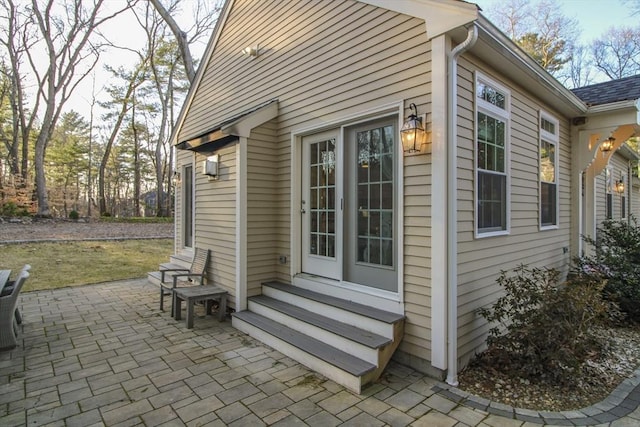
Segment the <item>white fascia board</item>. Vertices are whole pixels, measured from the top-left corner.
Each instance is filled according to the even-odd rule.
[[[454,29],[470,23],[476,20],[479,14],[477,5],[457,0],[358,0],[364,3],[425,20],[427,37],[430,39]]]
[[[628,113],[636,116],[631,119],[636,121],[633,123],[640,125],[640,99],[635,100],[629,100],[621,101],[613,103],[598,105],[593,106],[588,108],[587,113],[589,115],[596,115],[608,113],[617,113],[621,110],[629,110]]]

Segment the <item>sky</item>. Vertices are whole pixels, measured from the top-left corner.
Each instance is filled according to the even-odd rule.
[[[563,14],[569,18],[574,18],[578,20],[581,33],[581,42],[586,45],[603,34],[611,27],[638,27],[640,24],[640,15],[630,16],[628,9],[621,0],[556,0],[561,7]],[[489,7],[504,0],[469,0],[480,6],[480,8],[486,11]],[[538,0],[531,0],[534,3]]]

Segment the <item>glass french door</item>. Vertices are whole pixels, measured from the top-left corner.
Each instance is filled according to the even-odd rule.
[[[344,242],[345,252],[343,270],[343,280],[393,292],[397,291],[397,235],[396,158],[398,150],[396,120],[386,119],[347,129],[345,141],[345,197]]]
[[[337,147],[338,131],[331,131],[303,138],[303,165],[301,209],[302,217],[302,268],[304,272],[334,279],[340,279],[340,258],[341,254],[339,229],[337,225],[339,212],[337,201]]]
[[[397,180],[396,161],[398,148],[397,137],[397,118],[389,118],[355,126],[304,137],[302,141],[302,190],[301,194],[302,232],[302,272],[393,292],[397,290]]]

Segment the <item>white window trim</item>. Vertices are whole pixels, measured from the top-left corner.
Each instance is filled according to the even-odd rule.
[[[511,193],[510,189],[511,179],[510,147],[511,127],[511,91],[505,86],[490,78],[479,71],[475,71],[474,87],[473,91],[474,103],[474,119],[473,117],[474,128],[473,140],[474,148],[474,235],[477,239],[490,237],[510,235]],[[478,227],[478,167],[477,162],[478,144],[477,140],[478,112],[481,112],[490,116],[504,120],[506,125],[505,134],[505,170],[504,174],[506,178],[506,226],[504,230],[482,232]],[[477,97],[477,88],[478,82],[484,83],[496,89],[505,95],[505,109],[502,109]]]
[[[559,158],[560,150],[559,127],[559,120],[547,112],[542,110],[539,111],[538,126],[539,131],[538,148],[539,172],[542,166],[541,163],[540,154],[541,144],[543,140],[555,145],[554,167],[555,173],[555,182],[556,190],[555,192],[556,224],[548,225],[543,225],[541,212],[542,204],[542,181],[540,177],[540,173],[538,173],[539,195],[538,211],[539,221],[539,228],[541,231],[559,229],[560,225],[559,192]],[[549,121],[555,125],[556,133],[553,134],[541,128],[542,119]]]

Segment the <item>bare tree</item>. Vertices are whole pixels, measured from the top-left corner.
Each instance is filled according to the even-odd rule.
[[[129,5],[110,14],[101,15],[104,0],[94,0],[90,3],[85,0],[49,0],[43,1],[33,0],[26,11],[31,19],[31,23],[37,30],[37,43],[24,48],[37,88],[37,98],[42,101],[43,111],[39,118],[41,127],[36,140],[34,157],[36,190],[39,216],[50,216],[45,177],[45,156],[47,144],[66,103],[80,82],[91,73],[99,58],[100,46],[93,43],[91,39],[94,32],[99,26],[130,7]]]
[[[629,6],[630,10],[632,11],[631,15],[640,15],[640,0],[623,0],[623,3]]]
[[[102,104],[106,107],[113,107],[115,112],[108,114],[107,118],[111,118],[115,120],[110,126],[109,136],[105,145],[103,154],[99,169],[98,188],[99,211],[101,216],[109,214],[107,205],[106,188],[107,179],[106,172],[112,149],[126,116],[132,105],[135,91],[143,82],[146,76],[145,69],[148,58],[142,57],[140,61],[132,72],[127,72],[123,70],[111,70],[114,76],[125,81],[125,87],[119,87],[113,84],[108,90],[111,95],[112,99],[109,103]]]
[[[618,79],[640,73],[640,28],[619,28],[611,27],[603,36],[595,40],[591,45],[591,49],[595,67],[606,75],[611,79]]]
[[[10,85],[8,95],[11,107],[11,137],[5,140],[5,146],[9,154],[11,173],[22,177],[23,182],[27,182],[28,174],[28,165],[29,143],[36,117],[35,113],[38,109],[40,102],[40,98],[36,97],[29,103],[25,89],[24,76],[24,64],[25,56],[37,41],[37,37],[33,30],[29,16],[24,9],[20,9],[13,0],[0,0],[0,5],[5,14],[0,17],[7,24],[0,26],[4,35],[0,38],[7,62],[3,67],[2,71]]]
[[[213,7],[209,7],[209,2],[198,0],[195,4],[193,24],[189,29],[182,29],[178,23],[173,17],[176,13],[180,5],[180,0],[173,0],[166,8],[160,0],[149,0],[158,13],[169,27],[175,38],[178,44],[180,54],[185,70],[189,82],[193,83],[195,77],[196,71],[190,47],[193,43],[204,36],[208,36],[215,25],[218,14],[221,8],[221,3],[219,0],[214,3]]]
[[[564,67],[571,59],[571,55],[576,44],[579,33],[577,20],[569,18],[562,14],[556,0],[543,0],[533,5],[529,0],[510,0],[496,3],[487,10],[487,15],[495,24],[499,28],[543,67],[552,74],[558,75]]]
[[[565,73],[561,76],[559,78],[565,86],[572,88],[577,88],[592,84],[594,76],[592,59],[587,48],[580,45],[579,46],[575,46],[571,55],[571,60],[565,69]]]

